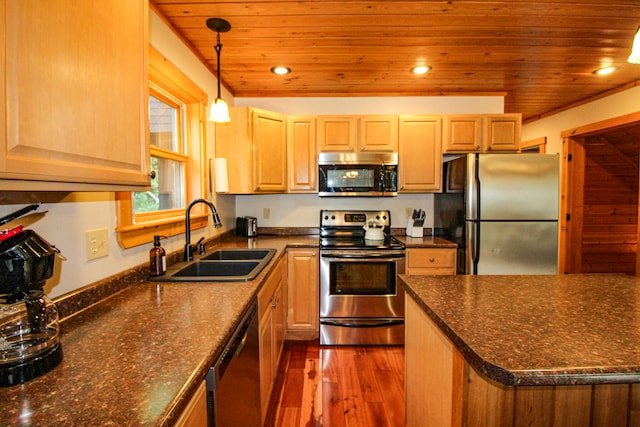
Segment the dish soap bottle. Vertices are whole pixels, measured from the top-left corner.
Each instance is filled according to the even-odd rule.
[[[164,248],[162,248],[160,242],[161,236],[154,235],[154,247],[149,251],[150,259],[150,275],[155,277],[165,274],[166,270],[166,253]]]

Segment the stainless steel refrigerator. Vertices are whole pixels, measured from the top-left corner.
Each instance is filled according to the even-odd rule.
[[[555,154],[468,154],[446,163],[444,180],[445,194],[436,194],[434,201],[434,224],[446,230],[444,237],[449,237],[460,244],[458,274],[557,274],[558,246],[559,164],[559,156]]]

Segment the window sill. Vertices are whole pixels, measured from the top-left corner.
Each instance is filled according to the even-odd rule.
[[[116,228],[116,234],[118,242],[121,248],[126,249],[153,242],[153,235],[169,236],[173,236],[185,233],[185,217],[175,217],[126,226]],[[191,230],[203,228],[207,226],[210,215],[204,213],[202,214],[195,214],[191,215]]]

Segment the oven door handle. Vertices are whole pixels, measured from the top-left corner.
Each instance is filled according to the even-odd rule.
[[[353,253],[347,254],[343,253],[339,254],[332,253],[330,254],[325,254],[321,253],[321,257],[331,260],[356,259],[378,259],[394,261],[398,259],[405,258],[405,254],[373,253],[370,252],[366,253]]]
[[[403,325],[405,321],[402,319],[373,319],[369,320],[363,319],[344,319],[340,320],[328,319],[321,319],[319,323],[326,325],[343,327],[366,328],[371,328],[388,326]]]

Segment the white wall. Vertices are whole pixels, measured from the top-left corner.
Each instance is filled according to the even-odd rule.
[[[636,87],[577,107],[542,119],[523,126],[522,135],[522,140],[526,141],[542,137],[547,137],[547,153],[562,153],[562,143],[561,132],[580,126],[640,111],[640,87]]]

